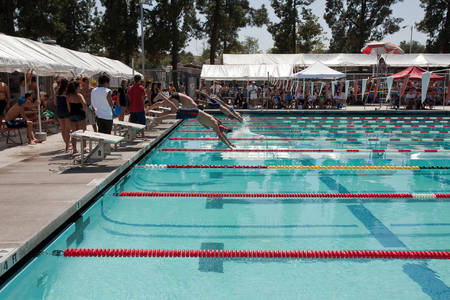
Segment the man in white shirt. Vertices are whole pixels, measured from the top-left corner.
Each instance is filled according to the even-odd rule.
[[[211,93],[214,95],[220,95],[220,94],[222,87],[216,80],[213,85],[211,87]]]
[[[113,122],[113,109],[112,94],[110,89],[108,88],[110,79],[105,75],[101,75],[98,80],[98,87],[92,90],[91,95],[91,105],[94,112],[96,116],[96,120],[98,128],[98,132],[107,134],[111,134]]]

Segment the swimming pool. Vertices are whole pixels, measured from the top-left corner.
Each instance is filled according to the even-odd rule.
[[[230,136],[239,149],[252,149],[252,152],[227,151],[211,132],[206,131],[194,121],[186,121],[117,183],[44,249],[46,253],[66,248],[171,249],[271,249],[340,250],[351,249],[374,250],[448,250],[450,243],[450,202],[445,199],[406,199],[313,197],[309,198],[267,197],[192,197],[168,196],[159,197],[119,196],[128,192],[298,193],[346,194],[351,193],[393,193],[436,194],[449,192],[450,176],[448,129],[450,117],[424,116],[397,117],[365,116],[341,116],[249,115],[245,126],[222,119],[227,125],[238,125]],[[55,256],[44,253],[31,261],[7,283],[0,288],[0,299],[223,299],[238,298],[261,299],[328,299],[332,298],[357,299],[450,299],[450,262],[446,260],[296,259],[196,258],[135,258],[69,257]],[[250,166],[259,168],[232,168],[232,166]],[[373,165],[394,167],[371,169]]]

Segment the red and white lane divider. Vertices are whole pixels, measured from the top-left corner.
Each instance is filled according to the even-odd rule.
[[[268,119],[270,120],[275,119],[280,120],[305,119],[309,119],[314,120],[318,119],[331,120],[335,119],[336,120],[344,119],[351,120],[449,120],[450,117],[442,117],[444,116],[436,117],[412,117],[408,116],[404,117],[396,116],[392,117],[362,116],[355,117],[335,116],[308,116],[292,117],[294,116],[288,117],[262,116],[260,117],[252,116],[251,119],[263,119],[261,120]],[[215,117],[221,119],[230,119],[227,117]]]
[[[354,121],[350,120],[345,120],[341,121],[337,120],[321,120],[323,119],[315,120],[287,120],[280,119],[276,120],[250,120],[246,123],[273,123],[292,124],[313,123],[313,124],[317,123],[334,124],[366,124],[389,123],[401,123],[405,125],[412,124],[446,124],[450,123],[450,120],[439,120],[435,121],[427,120],[374,120],[370,121],[364,120],[358,120]],[[224,124],[233,123],[238,123],[238,120],[224,120],[223,122]],[[190,120],[187,122],[194,123],[198,123],[198,120]]]
[[[409,139],[403,138],[392,138],[388,139],[372,138],[363,139],[359,138],[229,138],[229,140],[236,141],[358,141],[362,142],[369,141],[369,142],[374,141],[379,141],[402,142],[409,142],[413,141],[420,142],[446,142],[450,141],[450,139],[438,138],[407,138]],[[220,138],[169,138],[169,140],[182,141],[216,141]]]
[[[422,153],[420,152],[429,153],[449,153],[450,150],[442,149],[387,149],[389,150],[383,149],[227,149],[197,148],[162,148],[161,151],[166,152],[275,152],[290,152],[297,153],[320,152],[324,152],[328,153],[337,152],[352,152],[350,153],[359,152],[368,152],[379,153],[383,152],[388,153]]]
[[[402,125],[299,125],[245,125],[245,127],[255,127],[262,128],[273,127],[277,127],[304,128],[330,128],[328,127],[335,128],[449,128],[450,125],[438,125],[440,126],[432,125],[406,125],[408,126]],[[197,124],[185,124],[184,127],[203,127],[203,125]],[[243,125],[229,125],[228,123],[227,127],[243,127]]]
[[[62,255],[65,257],[120,257],[135,258],[139,257],[180,258],[195,258],[199,257],[220,258],[237,258],[260,259],[357,259],[450,259],[450,251],[417,251],[367,250],[217,250],[170,249],[87,249],[83,248],[79,249],[71,249],[53,251],[54,255]]]
[[[415,134],[419,133],[424,134],[446,134],[450,132],[446,130],[430,130],[412,131],[406,130],[400,131],[384,130],[386,131],[362,130],[338,130],[340,131],[334,130],[276,130],[251,130],[251,132],[256,133],[337,133],[341,134],[350,133],[375,133],[392,134],[396,134],[400,133],[405,134],[415,133]],[[184,133],[203,133],[214,132],[211,130],[180,130],[177,132]]]
[[[450,194],[424,193],[254,193],[214,192],[122,192],[117,195],[123,197],[185,197],[230,198],[230,197],[235,198],[363,198],[386,199],[411,199],[422,200],[445,199],[450,199]]]

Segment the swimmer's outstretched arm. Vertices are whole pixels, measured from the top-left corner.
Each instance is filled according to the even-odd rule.
[[[243,123],[243,119],[241,115],[237,112],[230,106],[218,96],[216,95],[210,96],[208,95],[204,92],[197,90],[197,94],[198,93],[208,98],[210,98],[216,100],[221,105],[220,108],[221,112],[228,116],[237,120],[242,123]]]
[[[225,145],[231,149],[232,149],[236,146],[235,145],[231,143],[227,137],[220,130],[220,129],[218,125],[217,125],[213,127],[213,131],[216,133],[219,138]]]

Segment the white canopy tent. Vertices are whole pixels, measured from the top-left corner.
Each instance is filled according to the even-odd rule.
[[[369,67],[377,64],[377,59],[375,55],[358,54],[337,53],[333,54],[224,54],[223,59],[224,65],[247,64],[251,65],[255,64],[259,65],[264,64],[290,64],[298,66],[307,66],[312,65],[315,61],[320,61],[324,64],[331,67],[349,67],[354,66]],[[407,67],[413,65],[424,67],[446,67],[450,66],[450,54],[404,54],[400,55],[392,54],[381,55],[385,58],[387,65],[398,67]]]
[[[81,74],[86,76],[90,76],[100,73],[106,73],[112,77],[121,78],[128,78],[134,74],[140,74],[119,61],[82,52],[72,50],[54,45],[50,45],[24,38],[9,36],[4,34],[0,34],[0,72],[7,72],[11,73],[16,71],[24,73],[33,68],[36,74],[42,76],[58,75],[75,76]]]
[[[346,77],[346,74],[339,72],[328,67],[319,61],[318,61],[313,64],[305,69],[293,75],[293,78],[298,79],[329,79],[329,80],[341,78]]]
[[[203,65],[201,74],[201,78],[205,80],[268,80],[269,78],[290,79],[293,73],[293,65],[289,64],[279,64],[275,65],[270,65]]]

